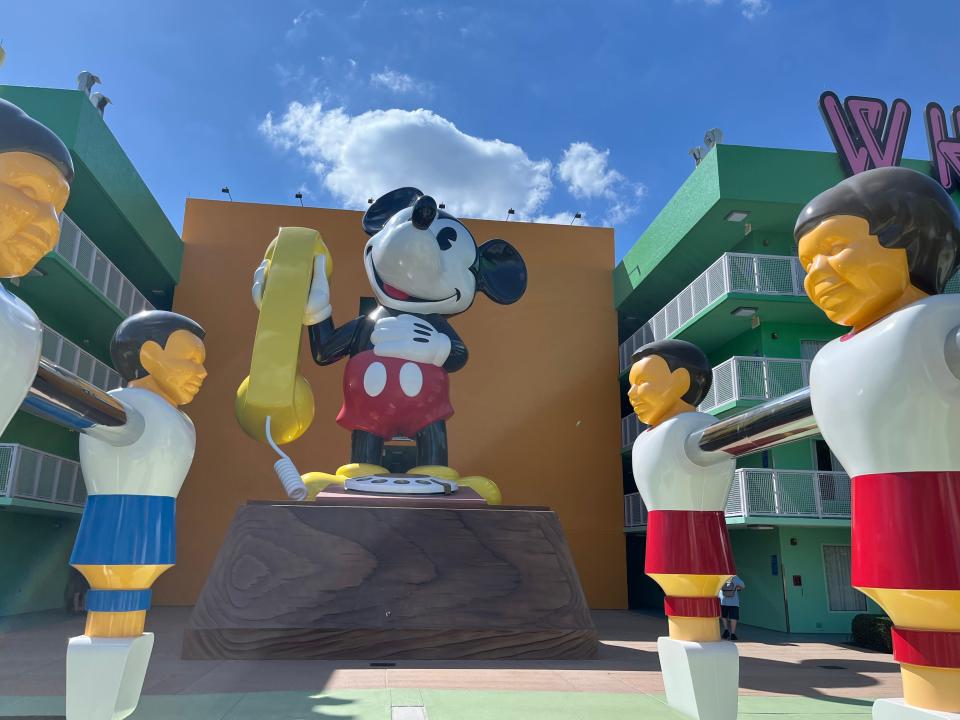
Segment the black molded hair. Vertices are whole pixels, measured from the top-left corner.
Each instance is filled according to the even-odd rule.
[[[709,391],[712,384],[712,368],[707,358],[700,348],[689,342],[677,340],[663,340],[646,344],[634,352],[632,356],[632,364],[648,356],[657,356],[663,358],[671,372],[684,367],[688,372],[690,379],[690,386],[681,399],[691,405],[696,406],[701,402]]]
[[[70,153],[59,137],[43,124],[26,115],[19,107],[5,100],[0,100],[0,153],[9,152],[24,152],[42,157],[56,166],[68,183],[72,182],[74,175],[74,169]]]
[[[152,340],[164,347],[171,334],[179,330],[186,330],[202,340],[205,336],[205,332],[201,326],[190,318],[173,312],[155,310],[141,312],[129,317],[120,324],[113,335],[110,346],[111,358],[116,369],[126,381],[142,378],[149,374],[140,362],[140,350],[145,343]]]
[[[960,263],[960,210],[940,184],[932,178],[911,169],[900,167],[883,167],[862,172],[846,179],[815,197],[802,209],[793,233],[797,241],[829,217],[845,215],[863,218],[883,247],[906,249],[911,284],[929,294],[940,294]]]

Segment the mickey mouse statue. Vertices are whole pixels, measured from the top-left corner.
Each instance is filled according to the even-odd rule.
[[[500,503],[500,493],[494,482],[482,477],[462,477],[448,465],[446,420],[452,416],[448,375],[467,364],[468,349],[446,318],[467,311],[480,291],[499,304],[513,304],[525,293],[527,279],[526,265],[518,251],[504,240],[491,239],[478,247],[471,233],[456,217],[439,208],[435,200],[414,187],[402,187],[383,195],[367,209],[361,224],[370,237],[363,251],[364,268],[378,305],[373,311],[337,327],[332,318],[325,253],[317,254],[303,321],[309,328],[312,355],[318,364],[327,365],[348,357],[343,382],[344,403],[336,421],[352,432],[351,463],[340,467],[335,474],[309,473],[302,478],[312,492],[332,483],[344,483],[348,489],[381,492],[449,492],[459,486],[471,487],[490,504]],[[381,465],[384,442],[397,437],[415,439],[418,465],[403,475],[393,476]],[[265,261],[254,275],[254,301],[263,296],[269,264]]]

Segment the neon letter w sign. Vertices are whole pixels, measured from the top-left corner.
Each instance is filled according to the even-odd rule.
[[[849,173],[854,174],[873,168],[899,165],[901,160],[911,113],[909,105],[902,99],[894,100],[889,116],[886,104],[880,99],[855,96],[847,97],[842,105],[835,92],[827,91],[821,95],[819,103],[821,111],[836,148]]]

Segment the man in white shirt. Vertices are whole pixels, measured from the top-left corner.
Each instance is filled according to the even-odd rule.
[[[718,595],[721,607],[721,623],[723,627],[722,638],[737,641],[736,629],[739,619],[740,601],[739,592],[746,588],[740,576],[734,575],[725,582]]]

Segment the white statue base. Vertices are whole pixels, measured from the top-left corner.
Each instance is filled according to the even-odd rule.
[[[66,675],[66,720],[122,720],[133,713],[138,704],[154,642],[154,633],[145,633],[136,638],[94,638],[83,636],[71,638],[68,645]]]
[[[875,701],[872,712],[873,720],[960,720],[960,713],[954,713],[920,708],[907,705],[902,697],[895,699],[882,699]]]
[[[736,720],[738,708],[739,657],[736,645],[732,642],[695,642],[674,640],[668,637],[659,637],[658,650],[668,705],[679,712],[695,720]]]

